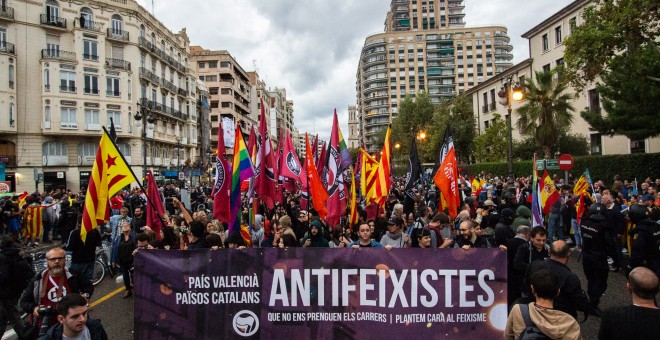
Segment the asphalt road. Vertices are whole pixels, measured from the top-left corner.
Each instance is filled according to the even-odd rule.
[[[110,339],[127,339],[133,337],[133,298],[122,299],[124,291],[118,291],[124,285],[116,283],[115,279],[106,277],[96,288],[92,301],[92,317],[100,319]],[[619,273],[610,272],[607,291],[601,301],[601,309],[604,310],[610,307],[631,304],[631,297],[625,288],[626,278],[621,270]],[[600,318],[591,315],[581,326],[583,339],[596,339],[600,325]],[[586,292],[586,280],[583,274],[582,263],[578,261],[578,253],[574,253],[570,259],[569,266],[580,278],[583,288]],[[581,312],[578,320],[584,319]],[[624,255],[624,264],[628,261]]]

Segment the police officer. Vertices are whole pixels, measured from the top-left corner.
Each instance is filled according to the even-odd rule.
[[[644,205],[635,204],[630,207],[629,212],[629,218],[636,226],[631,233],[633,240],[630,260],[627,268],[629,272],[636,267],[643,266],[648,268],[660,276],[660,224],[656,221],[650,218],[650,212]]]
[[[606,208],[602,203],[594,203],[589,208],[589,217],[582,219],[581,224],[583,267],[584,273],[587,280],[587,291],[590,303],[590,308],[589,312],[594,315],[600,316],[601,312],[598,306],[601,297],[607,289],[607,282],[609,271],[607,256],[613,254],[613,248],[607,237],[607,223],[604,216]]]

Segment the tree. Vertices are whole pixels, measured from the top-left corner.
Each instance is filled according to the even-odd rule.
[[[572,95],[564,92],[567,87],[564,78],[554,79],[559,69],[556,68],[548,72],[536,71],[533,79],[525,78],[523,86],[526,100],[525,104],[517,110],[519,116],[518,118],[517,125],[523,135],[533,136],[535,141],[541,146],[546,159],[550,159],[553,147],[557,144],[562,127],[570,126],[573,120],[572,112],[573,108],[570,102]]]
[[[400,102],[397,115],[392,121],[392,139],[393,143],[400,143],[402,150],[410,150],[411,131],[416,134],[422,131],[427,131],[429,124],[432,120],[436,109],[430,98],[426,92],[420,91],[415,98],[407,94]]]
[[[568,134],[566,127],[560,134],[557,143],[551,151],[551,155],[563,154],[565,153],[574,156],[584,156],[589,155],[589,144],[586,137],[580,134]],[[520,141],[514,142],[513,155],[514,159],[521,160],[531,160],[535,152],[538,155],[544,154],[543,149],[535,142],[534,137],[528,137]]]
[[[456,154],[460,165],[461,164],[468,164],[473,151],[474,139],[476,134],[475,129],[476,124],[473,111],[471,99],[464,95],[460,95],[451,100],[451,125],[454,139]]]
[[[585,22],[574,28],[565,42],[565,76],[579,93],[589,84],[596,83],[596,87],[601,96],[603,105],[607,112],[607,116],[603,117],[599,110],[586,110],[580,113],[593,129],[607,135],[624,135],[632,139],[642,139],[660,135],[660,122],[657,118],[657,108],[660,104],[660,51],[656,43],[660,37],[658,26],[660,19],[660,3],[656,0],[596,0],[594,6],[586,7],[583,17]]]
[[[483,133],[474,139],[474,152],[477,162],[497,162],[506,160],[508,144],[506,123],[499,114],[494,114],[494,116],[490,126]]]

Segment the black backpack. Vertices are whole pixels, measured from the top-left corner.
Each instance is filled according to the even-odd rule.
[[[519,304],[519,306],[523,319],[526,328],[521,332],[519,336],[519,340],[532,340],[551,339],[541,331],[531,320],[529,312],[529,304]]]

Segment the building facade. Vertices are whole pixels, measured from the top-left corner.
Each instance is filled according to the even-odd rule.
[[[414,96],[423,91],[429,94],[434,103],[450,98],[512,67],[512,48],[505,26],[467,27],[462,19],[463,0],[437,0],[420,2],[415,0],[392,0],[385,24],[385,32],[372,35],[366,38],[361,54],[357,74],[356,90],[360,140],[370,153],[377,151],[381,146],[376,144],[379,131],[385,128],[398,111],[398,102],[407,95]]]
[[[565,47],[562,42],[571,34],[575,27],[583,22],[582,14],[584,10],[592,2],[588,0],[577,0],[552,15],[522,35],[529,43],[530,58],[514,66],[509,70],[471,89],[466,93],[472,97],[473,108],[478,125],[477,132],[482,133],[487,128],[495,113],[505,119],[507,112],[505,107],[496,103],[496,94],[501,88],[503,83],[509,79],[515,82],[524,77],[530,77],[537,71],[548,71],[563,64],[563,60]],[[618,136],[610,137],[591,130],[589,125],[580,115],[580,111],[586,108],[606,113],[601,105],[598,92],[593,84],[576,94],[574,88],[569,87],[566,91],[575,95],[571,103],[574,109],[573,120],[569,133],[583,135],[589,141],[591,154],[598,155],[660,152],[660,138],[650,138],[643,140],[631,140],[624,136]],[[523,138],[516,127],[517,116],[516,110],[526,102],[512,102],[512,122],[513,128],[512,135],[514,140],[519,140]]]
[[[32,191],[35,187],[35,174],[42,179],[37,189],[67,188],[77,191],[86,189],[103,126],[109,127],[111,117],[118,134],[118,146],[139,178],[147,168],[162,172],[174,169],[184,161],[196,158],[197,138],[197,122],[194,75],[189,67],[189,41],[185,29],[175,34],[133,0],[113,0],[62,2],[53,0],[21,1],[4,1],[0,11],[0,77],[7,80],[0,84],[0,104],[6,107],[7,119],[0,119],[0,161],[5,161],[7,177],[14,191]]]

